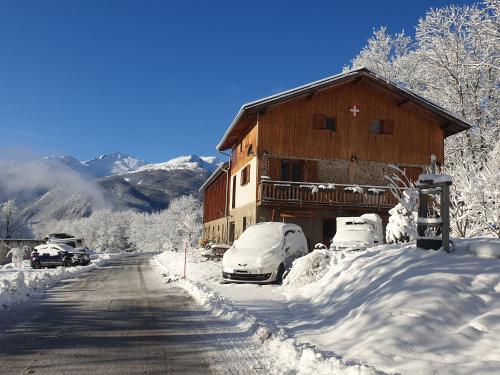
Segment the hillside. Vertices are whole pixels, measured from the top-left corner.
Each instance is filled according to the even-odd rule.
[[[221,161],[215,157],[181,156],[162,163],[147,163],[135,157],[119,152],[103,155],[91,160],[80,161],[71,156],[53,156],[27,161],[11,161],[0,164],[0,201],[11,199],[15,200],[26,223],[35,223],[42,220],[72,218],[87,216],[98,208],[109,208],[120,210],[130,209],[140,212],[150,212],[166,208],[171,200],[182,195],[193,195],[200,198],[198,190],[201,185]]]

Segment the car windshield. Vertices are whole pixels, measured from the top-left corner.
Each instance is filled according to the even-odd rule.
[[[274,225],[253,225],[245,230],[238,240],[235,241],[235,247],[239,248],[260,249],[268,249],[276,247],[281,244],[283,239],[282,232],[281,228]]]

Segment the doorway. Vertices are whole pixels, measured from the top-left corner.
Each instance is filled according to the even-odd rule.
[[[323,229],[322,242],[325,246],[329,247],[336,232],[336,218],[326,218],[328,219],[323,219]]]
[[[230,222],[229,225],[229,244],[233,244],[235,237],[235,222]]]

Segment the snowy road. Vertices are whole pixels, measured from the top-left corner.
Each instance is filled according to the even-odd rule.
[[[0,314],[0,374],[185,374],[250,374],[269,373],[260,351],[248,334],[228,321],[215,318],[208,312],[197,305],[187,293],[178,288],[170,287],[161,283],[158,270],[149,263],[150,255],[117,260],[107,266],[61,282],[46,293]]]

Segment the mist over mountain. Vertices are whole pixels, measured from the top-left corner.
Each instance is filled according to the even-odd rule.
[[[162,163],[147,163],[136,157],[119,152],[99,156],[90,160],[80,161],[71,156],[50,156],[28,160],[0,159],[0,201],[14,199],[26,223],[36,223],[44,220],[82,217],[90,215],[93,211],[104,208],[119,210],[131,209],[140,212],[151,212],[167,208],[171,199],[188,194],[201,198],[198,189],[206,179],[220,164],[221,160],[213,156],[203,157],[195,155],[181,156]]]

